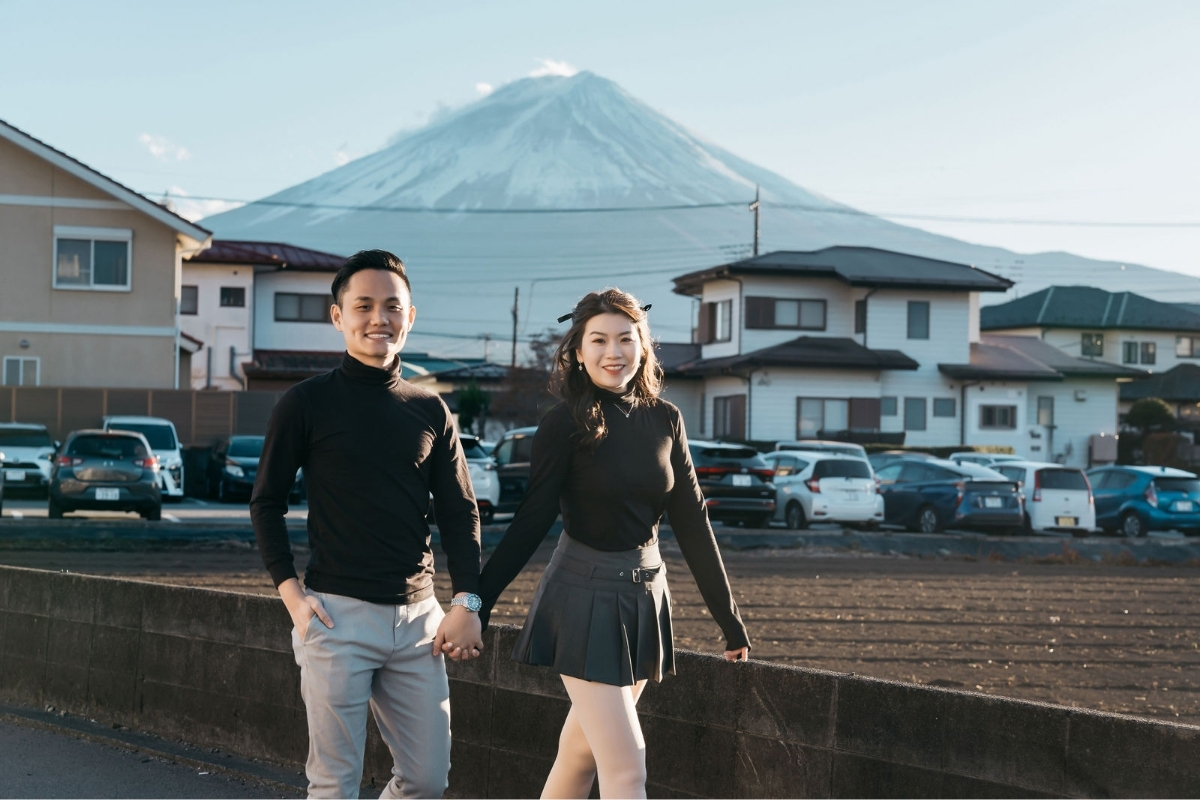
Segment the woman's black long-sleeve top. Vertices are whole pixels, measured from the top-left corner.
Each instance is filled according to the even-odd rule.
[[[629,400],[607,392],[598,392],[608,434],[593,451],[580,446],[579,428],[565,403],[553,407],[542,421],[533,439],[530,478],[522,501],[504,537],[480,574],[481,618],[485,624],[498,597],[527,564],[561,511],[566,535],[593,548],[606,551],[632,550],[656,543],[660,519],[666,511],[676,539],[714,620],[720,627],[731,651],[749,645],[748,635],[732,594],[695,474],[679,409],[663,399],[637,406],[626,418]]]

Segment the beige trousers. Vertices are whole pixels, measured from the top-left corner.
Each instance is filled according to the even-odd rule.
[[[398,606],[376,604],[338,595],[308,592],[318,596],[335,624],[329,629],[314,616],[302,641],[293,628],[293,647],[301,672],[301,690],[308,718],[309,750],[306,767],[310,798],[358,798],[362,776],[369,707],[393,759],[392,776],[381,798],[440,797],[447,786],[451,742],[449,692],[444,657],[432,655],[432,642],[444,613],[435,597],[410,605]]]
[[[598,777],[601,798],[646,798],[646,768],[645,744],[636,710],[636,703],[646,684],[644,680],[632,686],[616,686],[561,676],[571,700],[572,704],[560,736],[558,753],[542,794],[542,798],[588,798],[594,780]]]

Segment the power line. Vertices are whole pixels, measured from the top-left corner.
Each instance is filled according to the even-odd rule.
[[[746,207],[747,201],[729,201],[705,203],[625,206],[545,208],[445,208],[418,206],[392,206],[260,200],[249,201],[224,197],[173,194],[165,192],[144,194],[178,200],[216,201],[260,206],[312,210],[358,211],[403,214],[464,215],[561,215],[703,210]],[[1109,228],[1154,228],[1181,229],[1200,228],[1200,221],[1136,221],[1071,220],[1040,218],[969,216],[879,211],[869,212],[843,206],[824,206],[811,204],[761,201],[762,207],[847,216],[888,218],[921,221],[979,224]]]

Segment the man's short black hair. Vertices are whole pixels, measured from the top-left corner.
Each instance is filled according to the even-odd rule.
[[[342,306],[342,295],[349,280],[354,273],[369,269],[375,269],[393,272],[401,278],[411,297],[412,292],[405,266],[400,258],[390,252],[378,249],[360,251],[347,258],[334,277],[331,288],[331,293],[336,304]]]

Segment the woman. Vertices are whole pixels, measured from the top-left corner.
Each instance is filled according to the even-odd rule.
[[[633,296],[614,288],[584,296],[571,315],[572,324],[555,353],[551,388],[562,401],[548,412],[534,437],[529,485],[511,525],[481,574],[482,619],[485,623],[498,597],[529,560],[562,510],[564,534],[543,576],[512,657],[521,662],[551,667],[561,675],[572,703],[542,797],[587,797],[597,773],[602,797],[645,797],[645,745],[634,705],[647,681],[674,672],[669,590],[657,542],[658,524],[665,512],[714,620],[727,639],[726,660],[746,660],[750,642],[731,592],[691,462],[680,411],[661,397],[661,370],[654,353],[644,310]]]

